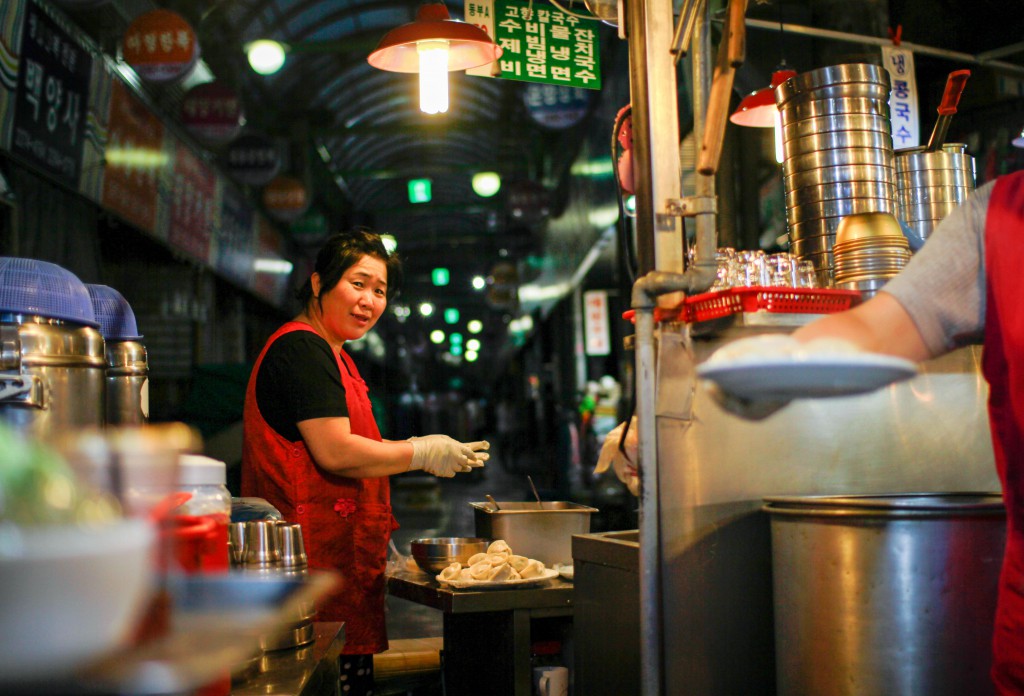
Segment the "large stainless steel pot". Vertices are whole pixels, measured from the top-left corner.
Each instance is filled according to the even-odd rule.
[[[781,497],[766,499],[771,528],[777,679],[779,696],[828,694],[832,696],[879,695],[979,696],[994,692],[990,680],[991,642],[999,573],[1005,540],[1005,511],[998,493],[931,494]]]
[[[112,341],[106,341],[106,423],[112,425],[142,425],[148,421],[149,411],[148,363],[147,351],[140,341]]]
[[[104,382],[105,370],[104,341],[98,329],[59,320],[19,315],[6,315],[0,318],[0,380],[0,417],[10,425],[26,434],[42,439],[69,429],[87,427],[101,427],[104,423]]]

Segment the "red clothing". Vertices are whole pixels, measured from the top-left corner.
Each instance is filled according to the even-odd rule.
[[[993,646],[994,657],[993,678],[1000,694],[1024,694],[1024,171],[998,179],[992,191],[985,226],[986,306],[983,372],[990,387],[989,414],[996,466],[1001,480],[1007,513],[1007,543],[1001,576]]]
[[[345,654],[369,654],[385,651],[388,646],[385,627],[385,570],[387,549],[391,531],[397,527],[391,512],[389,478],[349,478],[329,473],[318,467],[302,441],[292,442],[282,437],[265,422],[257,406],[255,391],[257,375],[268,348],[281,335],[293,331],[315,331],[310,325],[294,321],[286,324],[271,336],[256,362],[247,387],[244,408],[244,433],[241,494],[265,498],[280,511],[286,521],[302,524],[310,569],[333,569],[342,575],[342,587],[318,608],[319,621],[345,621]],[[336,355],[345,393],[352,433],[379,441],[381,437],[373,416],[367,388],[351,359],[343,350]]]

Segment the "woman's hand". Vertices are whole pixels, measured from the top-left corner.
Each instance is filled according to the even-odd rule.
[[[454,477],[456,473],[463,473],[482,466],[489,456],[486,451],[489,447],[489,443],[485,441],[462,443],[446,435],[429,435],[409,438],[414,448],[410,470],[423,470],[438,477],[449,478]]]

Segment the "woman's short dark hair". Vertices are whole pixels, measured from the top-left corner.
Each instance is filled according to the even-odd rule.
[[[397,255],[387,251],[379,234],[364,229],[357,229],[350,231],[334,234],[327,239],[317,254],[314,270],[320,277],[320,291],[321,295],[335,287],[347,270],[365,256],[375,257],[384,262],[387,273],[387,300],[391,300],[399,290],[402,278],[401,263]],[[303,307],[307,307],[313,298],[311,279],[307,278],[295,295]]]

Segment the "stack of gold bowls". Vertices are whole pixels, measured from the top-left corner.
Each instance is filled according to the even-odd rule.
[[[876,212],[845,216],[838,224],[833,252],[833,269],[835,288],[859,290],[865,298],[873,296],[890,279],[898,274],[905,266],[911,256],[909,245],[896,218],[892,214]]]

